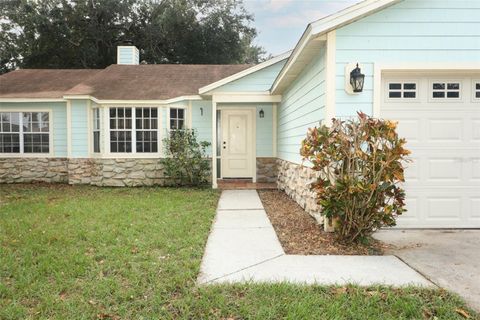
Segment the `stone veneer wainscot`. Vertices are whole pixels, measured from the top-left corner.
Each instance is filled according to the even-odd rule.
[[[277,158],[277,164],[278,176],[277,183],[278,189],[282,190],[301,206],[303,209],[316,219],[318,223],[323,224],[323,218],[321,215],[320,207],[317,203],[316,193],[310,189],[312,184],[316,182],[320,173],[307,167],[283,160]]]

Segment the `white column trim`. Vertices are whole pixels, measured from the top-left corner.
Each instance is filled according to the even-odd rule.
[[[212,100],[212,149],[212,188],[214,189],[218,188],[217,181],[217,124],[216,126],[217,120],[217,105],[216,101]]]
[[[334,30],[327,34],[326,51],[325,57],[326,73],[326,92],[325,113],[325,117],[324,122],[327,126],[331,126],[332,120],[336,115],[335,97],[336,93],[336,31]]]
[[[277,125],[278,127],[277,118],[277,112],[278,104],[276,103],[275,102],[272,106],[272,121],[272,137],[273,149],[272,147],[273,153],[273,157],[276,158],[277,156],[277,129],[278,131]]]

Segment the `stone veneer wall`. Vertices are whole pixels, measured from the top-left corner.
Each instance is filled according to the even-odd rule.
[[[316,198],[316,194],[310,190],[311,185],[316,181],[320,173],[315,171],[310,168],[306,167],[283,160],[277,159],[277,164],[278,176],[277,185],[280,190],[282,190],[301,206],[302,208],[316,219],[319,224],[323,223],[323,218],[321,215],[320,207],[317,203]]]
[[[260,158],[256,158],[256,162],[257,182],[264,183],[275,183],[277,180],[277,167],[276,158],[271,158],[264,157]]]
[[[0,158],[0,183],[22,183],[41,182],[58,183],[81,184],[88,184],[100,186],[140,186],[165,185],[167,180],[164,177],[162,166],[159,159],[83,159],[73,158],[69,159],[63,158]]]
[[[68,183],[68,160],[65,158],[0,158],[0,183],[22,183],[43,182],[64,183]]]

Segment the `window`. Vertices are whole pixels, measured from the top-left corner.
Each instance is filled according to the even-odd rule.
[[[475,82],[474,85],[474,98],[476,99],[480,99],[480,82]]]
[[[49,119],[50,117],[48,112],[0,112],[0,153],[50,153],[50,128]]]
[[[101,124],[100,115],[100,109],[98,108],[94,108],[93,111],[93,152],[96,153],[100,153],[101,149],[100,144],[101,146],[100,139],[100,122]]]
[[[388,84],[388,91],[389,93],[388,98],[393,99],[413,99],[417,98],[417,84],[413,82],[407,82],[403,83],[399,82],[393,82]]]
[[[170,129],[173,130],[179,130],[184,129],[185,121],[185,110],[182,108],[170,108]]]
[[[460,93],[461,87],[460,83],[456,82],[433,82],[432,85],[432,98],[435,99],[460,99]]]
[[[109,110],[110,120],[110,152],[115,153],[153,153],[158,152],[158,109],[149,107],[140,107],[136,108],[130,107],[116,107]]]
[[[155,108],[136,108],[136,152],[158,152],[158,115],[157,117],[158,110]]]
[[[0,153],[20,153],[20,113],[7,113],[3,112],[5,113],[0,113]]]

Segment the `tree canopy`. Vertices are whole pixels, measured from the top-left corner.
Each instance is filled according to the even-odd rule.
[[[256,63],[262,60],[265,53],[262,47],[254,45],[253,41],[257,34],[256,29],[251,26],[254,17],[246,11],[242,0],[71,0],[7,0],[0,3],[0,74],[17,67],[28,68],[103,68],[116,62],[116,46],[131,40],[141,51],[141,60],[149,64],[164,63],[229,64],[242,63]]]

